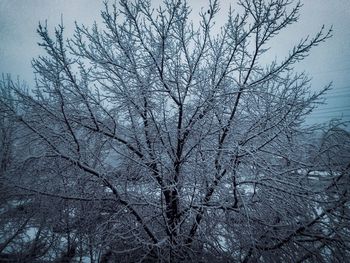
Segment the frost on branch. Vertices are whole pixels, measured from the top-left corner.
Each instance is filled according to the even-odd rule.
[[[298,20],[300,4],[285,0],[239,0],[237,10],[229,9],[227,20],[218,33],[213,26],[219,15],[219,1],[211,0],[199,15],[199,25],[190,21],[191,5],[185,1],[167,0],[157,9],[148,1],[121,1],[116,5],[106,3],[102,13],[103,25],[84,26],[77,24],[73,38],[65,40],[63,25],[58,26],[52,36],[44,25],[39,25],[40,45],[47,54],[34,59],[32,65],[37,77],[36,86],[29,92],[7,77],[1,82],[0,112],[2,129],[0,135],[4,146],[1,157],[1,186],[10,189],[3,193],[1,231],[3,237],[0,249],[0,258],[28,258],[70,262],[88,259],[92,262],[180,262],[315,262],[326,261],[343,262],[349,255],[349,201],[349,133],[339,127],[331,127],[322,135],[303,125],[304,118],[316,107],[329,87],[316,94],[310,93],[310,81],[306,74],[295,72],[293,66],[308,55],[311,49],[330,37],[331,32],[322,27],[319,32],[302,40],[283,58],[266,63],[261,59],[268,54],[270,40]]]

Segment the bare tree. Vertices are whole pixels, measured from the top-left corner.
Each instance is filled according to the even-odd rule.
[[[54,231],[64,234],[66,249],[60,260],[88,256],[91,262],[142,261],[176,262],[184,260],[255,262],[346,260],[349,243],[349,229],[344,227],[349,216],[348,185],[338,188],[338,182],[349,177],[349,165],[329,166],[327,173],[319,168],[317,144],[311,146],[304,140],[311,131],[302,125],[304,119],[320,101],[320,97],[329,87],[316,94],[311,93],[309,80],[305,73],[294,72],[293,66],[308,55],[310,49],[330,37],[331,33],[323,28],[314,36],[303,39],[282,59],[263,63],[262,56],[268,54],[270,40],[298,19],[300,3],[293,4],[288,0],[238,0],[238,14],[230,8],[227,21],[216,35],[212,28],[220,8],[217,0],[209,1],[209,10],[200,13],[200,24],[196,27],[189,19],[191,9],[186,1],[167,0],[157,9],[152,8],[150,1],[122,1],[117,5],[106,5],[102,14],[104,29],[95,24],[91,28],[77,25],[73,39],[64,41],[63,24],[57,27],[53,38],[45,26],[39,25],[38,32],[47,55],[33,60],[33,67],[37,75],[37,84],[31,96],[11,81],[2,84],[15,93],[15,99],[22,110],[15,110],[7,100],[1,98],[1,104],[16,117],[17,124],[31,139],[23,149],[22,181],[16,187],[51,198],[62,207],[57,212]],[[65,220],[58,219],[60,213]]]

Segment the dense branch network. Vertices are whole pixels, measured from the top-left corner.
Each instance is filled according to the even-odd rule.
[[[330,135],[347,137],[347,144],[340,146],[329,138],[322,145],[317,141],[306,143],[313,132],[302,125],[304,119],[313,109],[330,87],[311,95],[309,79],[305,74],[293,72],[293,65],[306,57],[311,49],[330,37],[331,33],[323,28],[313,36],[300,41],[284,59],[265,62],[271,39],[297,20],[301,4],[285,0],[239,0],[237,11],[229,10],[227,22],[215,33],[214,25],[220,10],[218,0],[209,1],[208,11],[201,10],[199,26],[190,21],[191,8],[186,1],[166,0],[161,7],[154,9],[150,1],[133,1],[121,0],[117,6],[106,3],[102,12],[103,28],[95,24],[90,28],[76,24],[74,37],[65,41],[63,24],[57,27],[53,37],[42,24],[38,29],[46,55],[33,60],[33,67],[37,77],[36,88],[28,92],[19,84],[5,78],[1,85],[1,91],[10,91],[0,97],[2,120],[11,120],[15,128],[13,148],[19,153],[11,169],[1,166],[5,175],[18,176],[21,180],[3,179],[6,183],[23,192],[29,200],[45,205],[45,197],[53,201],[62,217],[59,221],[50,215],[42,215],[42,228],[55,224],[52,244],[57,244],[56,236],[63,235],[66,243],[52,246],[59,251],[61,246],[68,247],[61,257],[89,256],[92,262],[113,262],[121,253],[127,261],[155,260],[167,262],[204,258],[208,261],[265,262],[345,258],[349,244],[348,227],[343,231],[344,223],[349,215],[348,192],[349,164],[345,161],[334,163],[338,156],[332,146],[348,155],[349,135],[334,129]],[[27,224],[41,225],[30,217],[9,237],[5,247],[22,234]],[[84,218],[87,204],[94,208],[87,214],[97,222],[95,226],[88,224]]]

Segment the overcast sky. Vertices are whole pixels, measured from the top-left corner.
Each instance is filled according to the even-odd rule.
[[[271,56],[283,57],[288,54],[288,49],[302,37],[316,33],[323,24],[327,27],[333,26],[333,38],[314,49],[309,57],[298,66],[298,70],[304,70],[309,73],[312,78],[312,89],[317,90],[328,83],[333,81],[333,89],[327,96],[327,104],[322,106],[308,119],[309,123],[328,121],[333,117],[344,117],[344,120],[350,121],[350,0],[301,0],[303,6],[299,22],[286,29],[275,41],[271,50]],[[100,11],[103,6],[102,1],[84,0],[0,0],[0,73],[10,73],[14,76],[18,76],[32,85],[33,81],[33,75],[31,67],[31,59],[39,54],[41,50],[37,45],[39,39],[36,33],[38,22],[47,20],[48,26],[52,28],[60,23],[62,15],[67,37],[72,34],[75,20],[80,24],[90,25],[95,21],[100,22]],[[193,9],[193,17],[196,17],[202,6],[207,6],[207,0],[188,0]],[[221,6],[222,14],[219,19],[223,19],[230,3],[235,3],[235,0],[221,0]],[[151,1],[156,5],[160,0]]]

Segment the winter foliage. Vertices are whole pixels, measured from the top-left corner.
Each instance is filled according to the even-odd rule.
[[[350,134],[338,125],[330,125],[321,130],[303,125],[304,118],[321,102],[328,86],[318,93],[311,93],[308,75],[294,71],[293,66],[306,57],[311,49],[331,36],[331,32],[323,28],[313,36],[299,41],[286,57],[264,63],[261,58],[269,53],[269,41],[297,20],[301,3],[285,0],[238,0],[238,10],[229,9],[227,20],[218,33],[212,29],[219,10],[219,1],[211,0],[208,8],[201,11],[199,26],[189,20],[191,8],[185,0],[165,0],[161,7],[154,9],[150,1],[140,0],[134,1],[123,0],[115,4],[107,3],[101,13],[104,24],[88,27],[77,24],[73,38],[65,40],[63,25],[59,25],[52,36],[44,25],[39,25],[40,45],[47,54],[34,59],[32,64],[36,75],[36,86],[29,89],[8,77],[3,77],[0,88],[0,176],[1,198],[0,221],[0,261],[5,262],[346,262],[349,257],[349,206]]]

